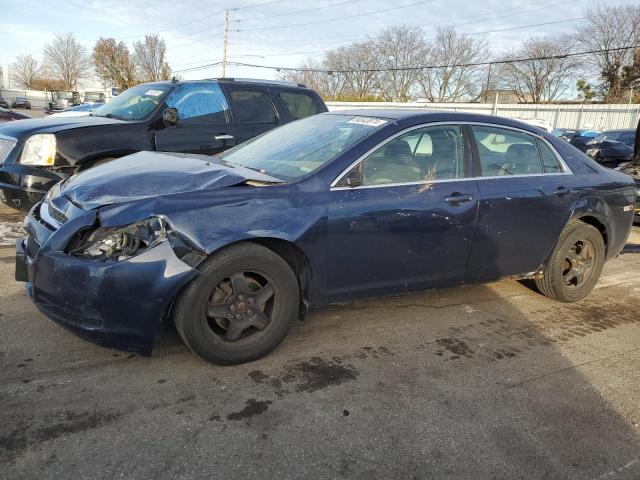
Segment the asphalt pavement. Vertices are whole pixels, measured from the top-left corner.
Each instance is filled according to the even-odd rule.
[[[242,366],[220,367],[205,363],[188,351],[172,328],[162,336],[152,357],[146,358],[97,347],[73,336],[38,313],[27,298],[21,285],[13,281],[12,249],[0,247],[0,477],[4,479],[119,478],[314,479],[343,478],[368,479],[412,478],[491,479],[640,479],[640,228],[636,226],[623,255],[608,263],[595,292],[577,304],[554,303],[515,280],[336,305],[316,310],[307,321],[297,324],[282,345],[267,358]]]

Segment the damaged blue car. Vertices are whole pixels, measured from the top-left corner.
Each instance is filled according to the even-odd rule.
[[[296,319],[302,319],[311,307],[357,298],[490,281],[512,276],[533,278],[540,293],[559,301],[574,302],[586,296],[597,282],[605,261],[616,256],[624,245],[634,218],[635,184],[629,176],[602,167],[569,144],[533,126],[503,118],[458,113],[370,110],[325,113],[287,124],[214,157],[171,153],[143,152],[102,164],[58,183],[27,217],[28,237],[17,245],[16,279],[24,282],[36,306],[48,317],[81,336],[101,345],[150,355],[160,324],[172,321],[189,349],[212,363],[234,364],[259,358],[278,346]]]

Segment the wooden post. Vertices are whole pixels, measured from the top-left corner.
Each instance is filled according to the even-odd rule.
[[[224,78],[226,74],[227,53],[228,35],[229,9],[225,10],[224,33],[223,51],[222,66],[222,78]]]

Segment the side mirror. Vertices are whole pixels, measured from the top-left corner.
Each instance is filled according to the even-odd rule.
[[[344,177],[343,184],[345,186],[353,188],[356,187],[361,186],[363,182],[362,175],[360,168],[357,167],[352,170]]]
[[[178,123],[179,119],[179,113],[177,109],[173,108],[168,108],[163,111],[162,119],[165,126],[174,126]]]

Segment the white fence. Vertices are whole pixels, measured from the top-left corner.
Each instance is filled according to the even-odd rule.
[[[2,89],[0,92],[1,97],[8,100],[10,104],[12,100],[17,97],[26,97],[30,102],[33,108],[44,108],[48,103],[47,99],[50,92],[32,90]],[[111,90],[104,90],[103,92],[106,97],[106,101],[109,101],[111,97]],[[81,98],[84,98],[85,91],[81,90],[80,93]],[[103,91],[96,89],[88,89],[86,91]]]
[[[585,128],[603,130],[626,128],[636,128],[640,117],[640,104],[564,104],[560,105],[548,104],[509,104],[487,103],[406,103],[384,102],[326,102],[330,111],[371,108],[376,109],[401,109],[435,111],[451,111],[500,116],[517,119],[534,118],[548,121],[555,128]]]

